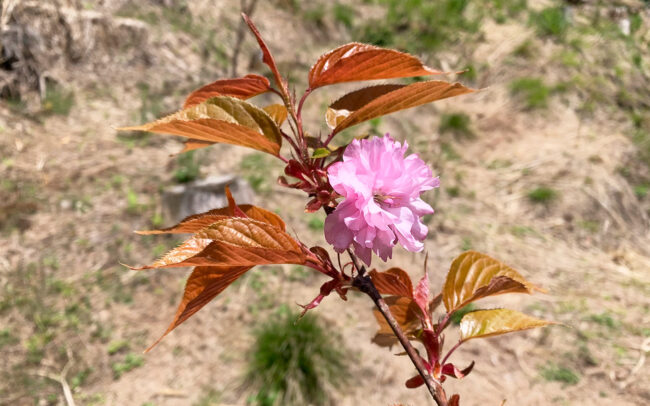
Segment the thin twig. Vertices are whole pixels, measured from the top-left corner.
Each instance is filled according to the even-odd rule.
[[[66,379],[67,374],[69,370],[72,357],[70,350],[66,350],[68,358],[66,363],[61,372],[57,375],[53,375],[46,372],[42,372],[40,371],[36,372],[36,375],[52,380],[59,383],[61,385],[66,402],[67,406],[76,406],[72,393],[72,391]]]
[[[371,298],[382,315],[390,326],[419,373],[433,398],[438,406],[448,406],[448,403],[445,392],[440,383],[436,382],[433,378],[427,371],[421,359],[392,314],[388,306],[376,288],[372,280],[365,272],[365,267],[361,265],[355,255],[348,251],[357,270],[357,275],[353,280],[353,285]]]

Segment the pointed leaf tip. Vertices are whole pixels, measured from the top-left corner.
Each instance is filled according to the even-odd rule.
[[[556,323],[549,321],[538,319],[516,311],[507,309],[492,309],[490,310],[480,310],[468,313],[462,318],[460,325],[461,340],[466,341],[470,339],[488,337],[550,325]]]
[[[469,303],[485,297],[507,293],[531,293],[538,288],[526,280],[519,272],[497,260],[484,254],[473,251],[467,251],[457,257],[452,263],[443,288],[443,301],[448,312],[452,312],[461,308]]]
[[[382,272],[373,269],[369,274],[378,291],[382,294],[402,296],[404,297],[413,298],[413,289],[412,282],[407,272],[400,268],[394,267]]]
[[[476,90],[468,88],[459,83],[452,83],[433,80],[431,81],[419,82],[404,86],[395,87],[393,91],[390,87],[384,86],[374,91],[373,98],[368,102],[342,119],[337,119],[335,113],[333,119],[336,124],[333,132],[337,133],[345,129],[371,119],[443,99],[473,92]]]
[[[282,142],[280,130],[275,122],[265,111],[243,100],[227,96],[217,96],[183,110],[160,119],[137,127],[123,127],[122,130],[137,131],[146,131],[165,134],[171,134],[186,137],[196,141],[212,143],[219,142],[247,147],[278,156]],[[194,144],[191,149],[203,147]]]
[[[196,267],[192,272],[186,283],[183,296],[173,320],[161,337],[145,350],[146,353],[153,349],[165,336],[197,312],[252,267],[228,267],[224,268],[212,267]]]
[[[183,107],[185,109],[203,102],[213,97],[220,96],[228,96],[240,99],[247,99],[266,92],[270,90],[270,82],[263,76],[253,74],[249,74],[244,77],[228,79],[220,79],[197,89],[188,95]]]
[[[213,224],[218,221],[226,219],[233,216],[230,206],[225,208],[214,209],[207,212],[192,215],[187,217],[174,226],[158,230],[140,231],[135,232],[141,235],[164,234],[179,234],[196,233],[204,228]],[[286,227],[285,223],[277,214],[261,208],[247,204],[238,206],[245,215],[240,217],[247,217],[273,225],[284,231]]]
[[[308,76],[310,89],[315,89],[322,86],[345,82],[384,79],[400,78],[418,76],[425,76],[444,73],[425,66],[416,56],[390,49],[382,48],[372,45],[354,42],[340,46],[322,55],[311,68]]]
[[[140,269],[194,266],[216,266],[220,267],[241,266],[250,266],[266,264],[304,264],[305,256],[299,244],[287,233],[274,225],[251,218],[230,217],[225,219],[219,220],[197,232],[194,236],[153,263]]]

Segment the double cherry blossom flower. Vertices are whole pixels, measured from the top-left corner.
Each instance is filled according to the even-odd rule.
[[[439,186],[439,179],[433,176],[432,171],[417,154],[405,155],[408,145],[405,141],[403,145],[386,134],[383,138],[375,137],[364,140],[355,140],[346,147],[342,161],[334,164],[328,169],[328,176],[331,186],[343,199],[325,221],[325,236],[328,243],[332,244],[337,252],[343,252],[352,245],[356,255],[370,266],[372,251],[385,261],[392,256],[392,249],[398,242],[406,249],[413,252],[420,252],[429,229],[422,222],[422,216],[434,213],[433,208],[420,198],[421,193]]]

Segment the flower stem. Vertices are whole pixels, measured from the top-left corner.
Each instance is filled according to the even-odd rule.
[[[445,392],[440,383],[435,381],[432,376],[428,373],[420,357],[391,313],[388,306],[376,288],[371,278],[365,274],[365,266],[359,267],[358,259],[350,252],[353,261],[358,271],[357,275],[353,280],[353,285],[371,298],[382,315],[388,323],[416,368],[419,374],[423,379],[432,397],[438,406],[448,406],[448,403]]]

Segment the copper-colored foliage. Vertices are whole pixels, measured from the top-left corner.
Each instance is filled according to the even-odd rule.
[[[418,306],[411,298],[400,296],[387,296],[385,301],[389,308],[391,313],[409,339],[410,338],[415,338],[414,333],[419,327]],[[373,309],[373,313],[379,326],[379,329],[371,341],[380,346],[391,346],[398,342],[398,340],[387,321],[377,309]]]
[[[350,43],[339,47],[321,56],[309,71],[309,85],[312,90],[322,86],[338,83],[354,81],[399,78],[419,76],[425,76],[443,73],[425,66],[419,59],[411,55],[394,50],[377,47],[372,45],[357,43]]]
[[[398,84],[386,84],[367,87],[349,93],[340,98],[329,106],[326,112],[326,121],[329,127],[333,129],[352,113],[380,96],[406,86]]]
[[[184,146],[182,150],[177,153],[182,153],[207,147],[215,144],[214,142],[204,141],[192,139],[188,139],[188,140],[184,142]]]
[[[247,99],[266,92],[270,90],[270,83],[267,78],[253,73],[241,78],[225,79],[218,80],[202,87],[192,92],[187,98],[183,107],[184,109],[200,103],[210,98],[217,96],[229,96],[241,99]]]
[[[212,224],[218,221],[232,216],[229,206],[224,208],[215,209],[202,213],[189,216],[182,220],[181,222],[174,226],[158,230],[142,231],[137,231],[138,234],[146,235],[155,234],[182,233],[195,233]],[[285,229],[285,223],[279,216],[272,212],[252,205],[245,204],[238,207],[246,214],[247,217],[273,225],[283,230]]]
[[[218,96],[153,122],[138,126],[122,128],[119,130],[145,131],[183,136],[195,140],[210,142],[221,142],[248,147],[275,155],[279,154],[282,138],[278,127],[274,120],[263,110],[245,101],[227,96]]]
[[[467,251],[456,258],[453,262],[448,273],[443,289],[443,299],[446,309],[450,312],[461,308],[471,302],[487,296],[508,293],[531,293],[535,290],[541,290],[529,282],[515,270],[497,260],[479,252]]]
[[[281,104],[274,104],[263,107],[263,110],[275,121],[278,126],[281,126],[283,122],[288,118],[288,112],[285,106]]]
[[[345,119],[340,122],[333,131],[337,133],[344,129],[368,120],[402,110],[439,100],[455,96],[473,92],[474,90],[466,87],[459,83],[452,83],[441,81],[426,81],[411,84],[380,95],[362,107],[348,115]]]
[[[165,337],[165,336],[198,311],[242,275],[252,267],[237,267],[196,267],[188,279],[185,288],[182,300],[178,308],[173,320],[163,335],[145,351],[149,351]]]
[[[413,296],[413,289],[411,280],[408,274],[404,270],[395,267],[382,272],[375,270],[370,271],[369,274],[379,293],[384,294],[402,296],[412,298]]]
[[[204,228],[183,244],[150,265],[135,269],[144,269],[191,266],[250,266],[266,264],[302,264],[305,260],[304,254],[296,241],[283,230],[271,224],[249,218],[233,217],[220,220]]]
[[[175,226],[159,232],[195,232],[194,236],[149,266],[140,269],[197,265],[187,281],[183,297],[173,320],[166,331],[147,351],[151,349],[171,331],[198,311],[238,278],[257,264],[280,263],[291,263],[302,264],[305,260],[301,247],[284,231],[285,223],[275,214],[251,205],[237,206],[228,187],[225,188],[229,206],[188,217]]]
[[[554,323],[549,321],[541,320],[513,310],[503,309],[492,309],[490,310],[480,310],[468,313],[462,318],[460,325],[461,340],[465,341],[474,338],[480,338],[494,336],[533,328],[546,326]]]
[[[351,111],[355,111],[377,98],[385,94],[407,86],[408,85],[396,84],[383,84],[381,85],[371,86],[359,89],[355,91],[348,93],[337,100],[328,107],[335,110],[339,110],[343,109]]]

